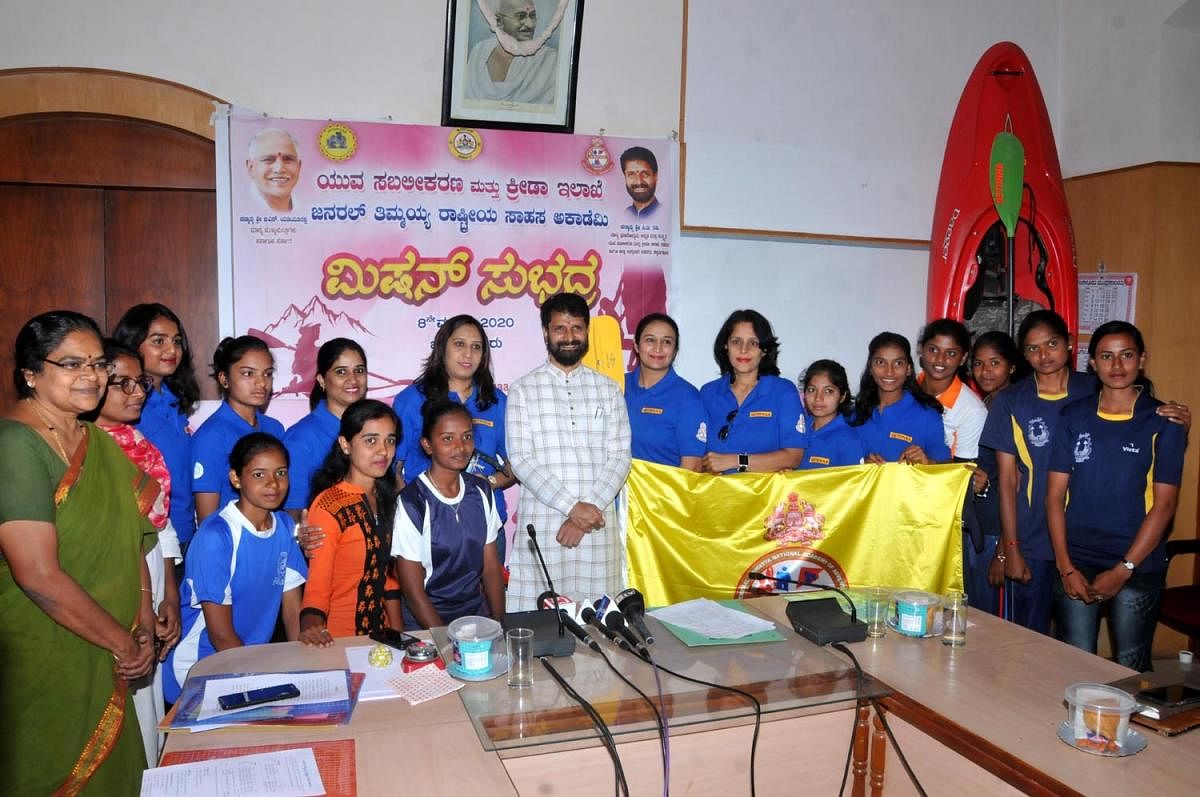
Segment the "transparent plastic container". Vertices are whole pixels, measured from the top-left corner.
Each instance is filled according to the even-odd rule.
[[[1073,684],[1066,688],[1067,720],[1076,748],[1111,754],[1120,752],[1127,736],[1130,716],[1136,707],[1136,700],[1126,692],[1104,684],[1086,682]]]
[[[502,636],[501,624],[490,618],[479,616],[466,616],[453,621],[448,625],[447,634],[452,646],[453,662],[464,674],[481,674],[490,671],[493,665],[493,658],[502,655],[503,651],[495,644]]]

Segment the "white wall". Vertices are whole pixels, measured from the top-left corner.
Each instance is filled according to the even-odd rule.
[[[1065,177],[1161,160],[1200,161],[1200,30],[1200,0],[1060,0],[1062,49],[1062,125],[1057,137]]]

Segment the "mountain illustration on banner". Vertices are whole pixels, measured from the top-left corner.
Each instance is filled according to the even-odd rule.
[[[276,375],[275,396],[307,396],[311,390],[315,379],[317,355],[321,343],[339,337],[349,338],[370,349],[363,336],[376,337],[362,322],[345,312],[334,311],[315,294],[302,309],[292,302],[276,320],[263,329],[249,328],[246,333],[265,340],[275,359]],[[375,397],[380,395],[389,396],[411,383],[411,378],[395,379],[369,370],[368,395]]]

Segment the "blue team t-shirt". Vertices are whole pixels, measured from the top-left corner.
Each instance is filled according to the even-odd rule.
[[[1030,376],[1006,388],[994,397],[979,445],[1015,457],[1019,477],[1016,506],[1017,516],[1016,521],[1021,553],[1027,559],[1053,561],[1054,557],[1048,534],[1045,515],[1046,475],[1054,434],[1062,409],[1076,399],[1096,393],[1096,383],[1093,377],[1072,371],[1069,375],[1066,394],[1051,396],[1039,396],[1035,376]]]
[[[229,456],[237,442],[244,436],[256,431],[267,433],[281,439],[285,435],[284,428],[280,422],[256,411],[256,425],[252,426],[239,416],[225,401],[201,426],[194,436],[192,446],[192,493],[219,493],[219,506],[223,506],[239,497],[229,481]]]
[[[801,470],[861,464],[867,453],[857,429],[850,426],[843,415],[837,413],[823,428],[815,429],[811,415],[806,415],[806,423],[809,430],[810,442],[799,468]]]
[[[1153,484],[1180,485],[1187,439],[1183,427],[1155,413],[1161,402],[1144,393],[1135,401],[1132,419],[1114,419],[1099,414],[1098,396],[1084,397],[1063,408],[1054,436],[1047,470],[1070,474],[1069,499],[1066,508],[1067,544],[1073,564],[1110,568],[1123,558],[1152,506]],[[1138,567],[1139,571],[1158,572],[1166,569],[1165,534],[1153,551]]]
[[[321,401],[314,410],[287,429],[282,439],[289,453],[289,475],[290,489],[284,505],[285,509],[305,509],[310,505],[312,497],[310,487],[311,479],[320,468],[336,439],[340,429],[340,419],[331,413],[325,401]]]
[[[397,447],[396,460],[404,463],[403,476],[406,484],[428,469],[431,462],[419,443],[423,422],[421,409],[427,399],[422,387],[415,383],[400,392],[393,401],[393,407],[400,419],[403,435]],[[485,409],[479,407],[477,387],[473,386],[472,392],[465,402],[454,391],[447,394],[450,399],[463,403],[472,417],[472,426],[476,451],[493,458],[498,453],[507,461],[508,455],[505,440],[505,413],[507,398],[503,391],[495,388],[496,402]],[[495,473],[496,469],[479,459],[470,472],[485,478]],[[502,489],[495,492],[497,508],[503,521],[507,521],[506,501]]]
[[[757,383],[739,408],[728,374],[723,375],[701,387],[700,393],[707,417],[707,449],[716,453],[750,454],[771,452],[786,448],[805,449],[810,444],[799,391],[793,383],[780,377],[768,375],[760,376]],[[720,439],[720,430],[728,424],[729,430],[725,440]]]
[[[201,523],[186,556],[184,582],[180,585],[181,639],[169,655],[164,667],[164,697],[169,702],[176,701],[191,665],[216,651],[209,638],[201,602],[231,606],[233,627],[239,639],[246,645],[268,643],[272,637],[284,592],[302,586],[308,573],[305,560],[294,538],[294,523],[285,512],[275,511],[272,530],[258,532],[237,507],[236,502],[230,502]]]
[[[671,369],[653,386],[644,389],[638,386],[640,367],[626,374],[624,394],[632,433],[631,453],[634,458],[678,467],[682,456],[702,457],[707,449],[706,413],[698,390]]]
[[[178,399],[164,381],[158,389],[150,391],[143,406],[141,418],[137,426],[138,430],[161,451],[171,478],[171,491],[169,506],[169,516],[181,545],[187,545],[195,532],[194,500],[192,493],[192,438],[187,429],[187,417],[181,414],[177,406]]]
[[[898,461],[903,451],[911,445],[919,445],[932,462],[949,462],[951,453],[946,443],[942,416],[936,409],[920,404],[907,389],[898,401],[885,408],[876,407],[866,421],[857,428],[866,452],[881,455],[885,461],[893,462]]]

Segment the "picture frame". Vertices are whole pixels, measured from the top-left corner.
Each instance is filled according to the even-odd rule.
[[[447,13],[441,125],[449,127],[473,127],[573,133],[584,0],[447,0]],[[501,9],[507,6],[514,12],[506,15]]]

